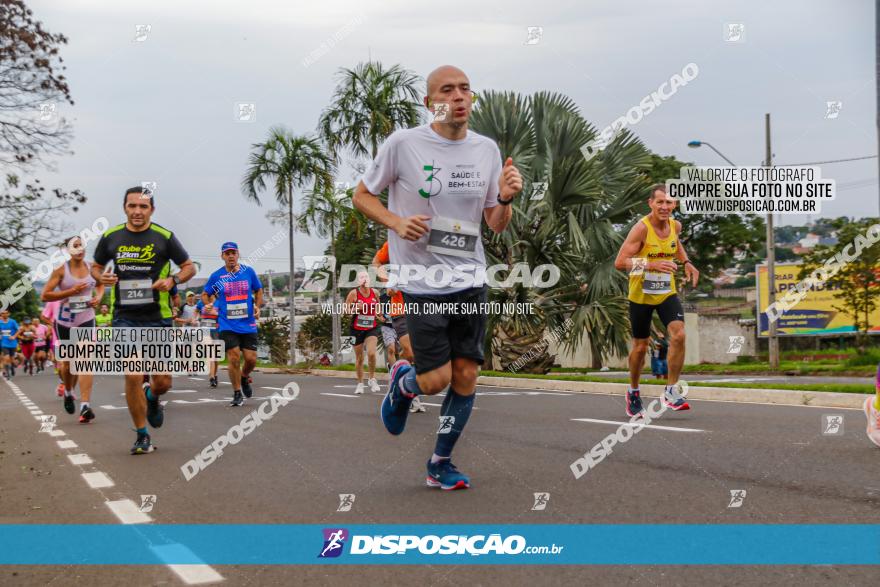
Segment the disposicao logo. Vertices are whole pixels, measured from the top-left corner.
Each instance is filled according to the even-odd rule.
[[[341,528],[326,528],[322,530],[324,539],[322,549],[317,558],[332,558],[339,557],[342,553],[344,549],[344,545],[349,535],[348,530]]]

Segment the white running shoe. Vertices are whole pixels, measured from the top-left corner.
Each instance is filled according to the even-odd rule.
[[[364,394],[364,385],[361,381],[357,384],[354,394],[359,395]]]
[[[866,398],[864,408],[867,419],[867,436],[874,444],[880,447],[880,412],[874,406],[874,396]]]
[[[380,392],[381,390],[379,385],[375,378],[372,378],[368,380],[368,384],[370,388],[371,392],[376,393]]]
[[[422,405],[418,397],[418,396],[414,397],[410,407],[410,412],[415,413],[419,412],[422,413],[426,412],[426,408]]]
[[[666,407],[675,411],[686,410],[690,409],[688,402],[684,399],[686,395],[681,393],[681,389],[685,389],[685,394],[687,387],[680,384],[684,382],[680,382],[665,388],[664,395],[664,400]]]

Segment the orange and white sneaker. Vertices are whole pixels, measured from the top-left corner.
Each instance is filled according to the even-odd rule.
[[[874,406],[874,396],[866,398],[864,405],[864,409],[867,419],[867,436],[874,444],[880,447],[880,412]]]

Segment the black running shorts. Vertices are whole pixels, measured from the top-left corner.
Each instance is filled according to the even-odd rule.
[[[354,336],[355,340],[354,346],[361,346],[368,337],[375,337],[377,338],[381,336],[380,326],[375,326],[374,328],[367,330],[360,330],[352,327],[350,330],[350,336]]]
[[[231,331],[219,331],[219,338],[224,341],[226,352],[238,347],[245,350],[257,351],[258,338],[256,333],[238,333]]]
[[[404,336],[408,336],[407,323],[407,319],[405,315],[398,316],[392,317],[392,326],[397,336],[398,340],[402,339]]]
[[[77,326],[70,327],[62,325],[56,322],[54,324],[55,333],[59,340],[64,341],[71,341],[70,332],[72,328],[95,328],[95,320],[91,320]]]
[[[651,324],[653,311],[656,310],[665,328],[671,321],[684,321],[683,309],[680,301],[676,294],[673,294],[657,305],[645,304],[641,304],[629,301],[629,315],[634,339],[650,339]]]
[[[483,348],[486,325],[486,316],[485,312],[467,313],[438,313],[431,309],[430,305],[449,304],[456,304],[473,307],[478,304],[486,304],[488,287],[484,286],[446,295],[415,295],[404,293],[404,301],[407,307],[406,324],[412,347],[416,371],[419,375],[441,367],[454,358],[465,358],[470,359],[482,365],[484,358]]]

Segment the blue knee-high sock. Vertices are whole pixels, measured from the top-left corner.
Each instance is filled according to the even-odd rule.
[[[417,375],[415,369],[411,368],[401,379],[401,390],[403,394],[412,397],[423,394],[422,390],[419,387],[416,379]]]
[[[452,451],[468,420],[474,405],[475,393],[468,396],[459,395],[450,387],[441,407],[440,426],[438,430],[434,453],[439,457],[446,458],[450,457]]]

